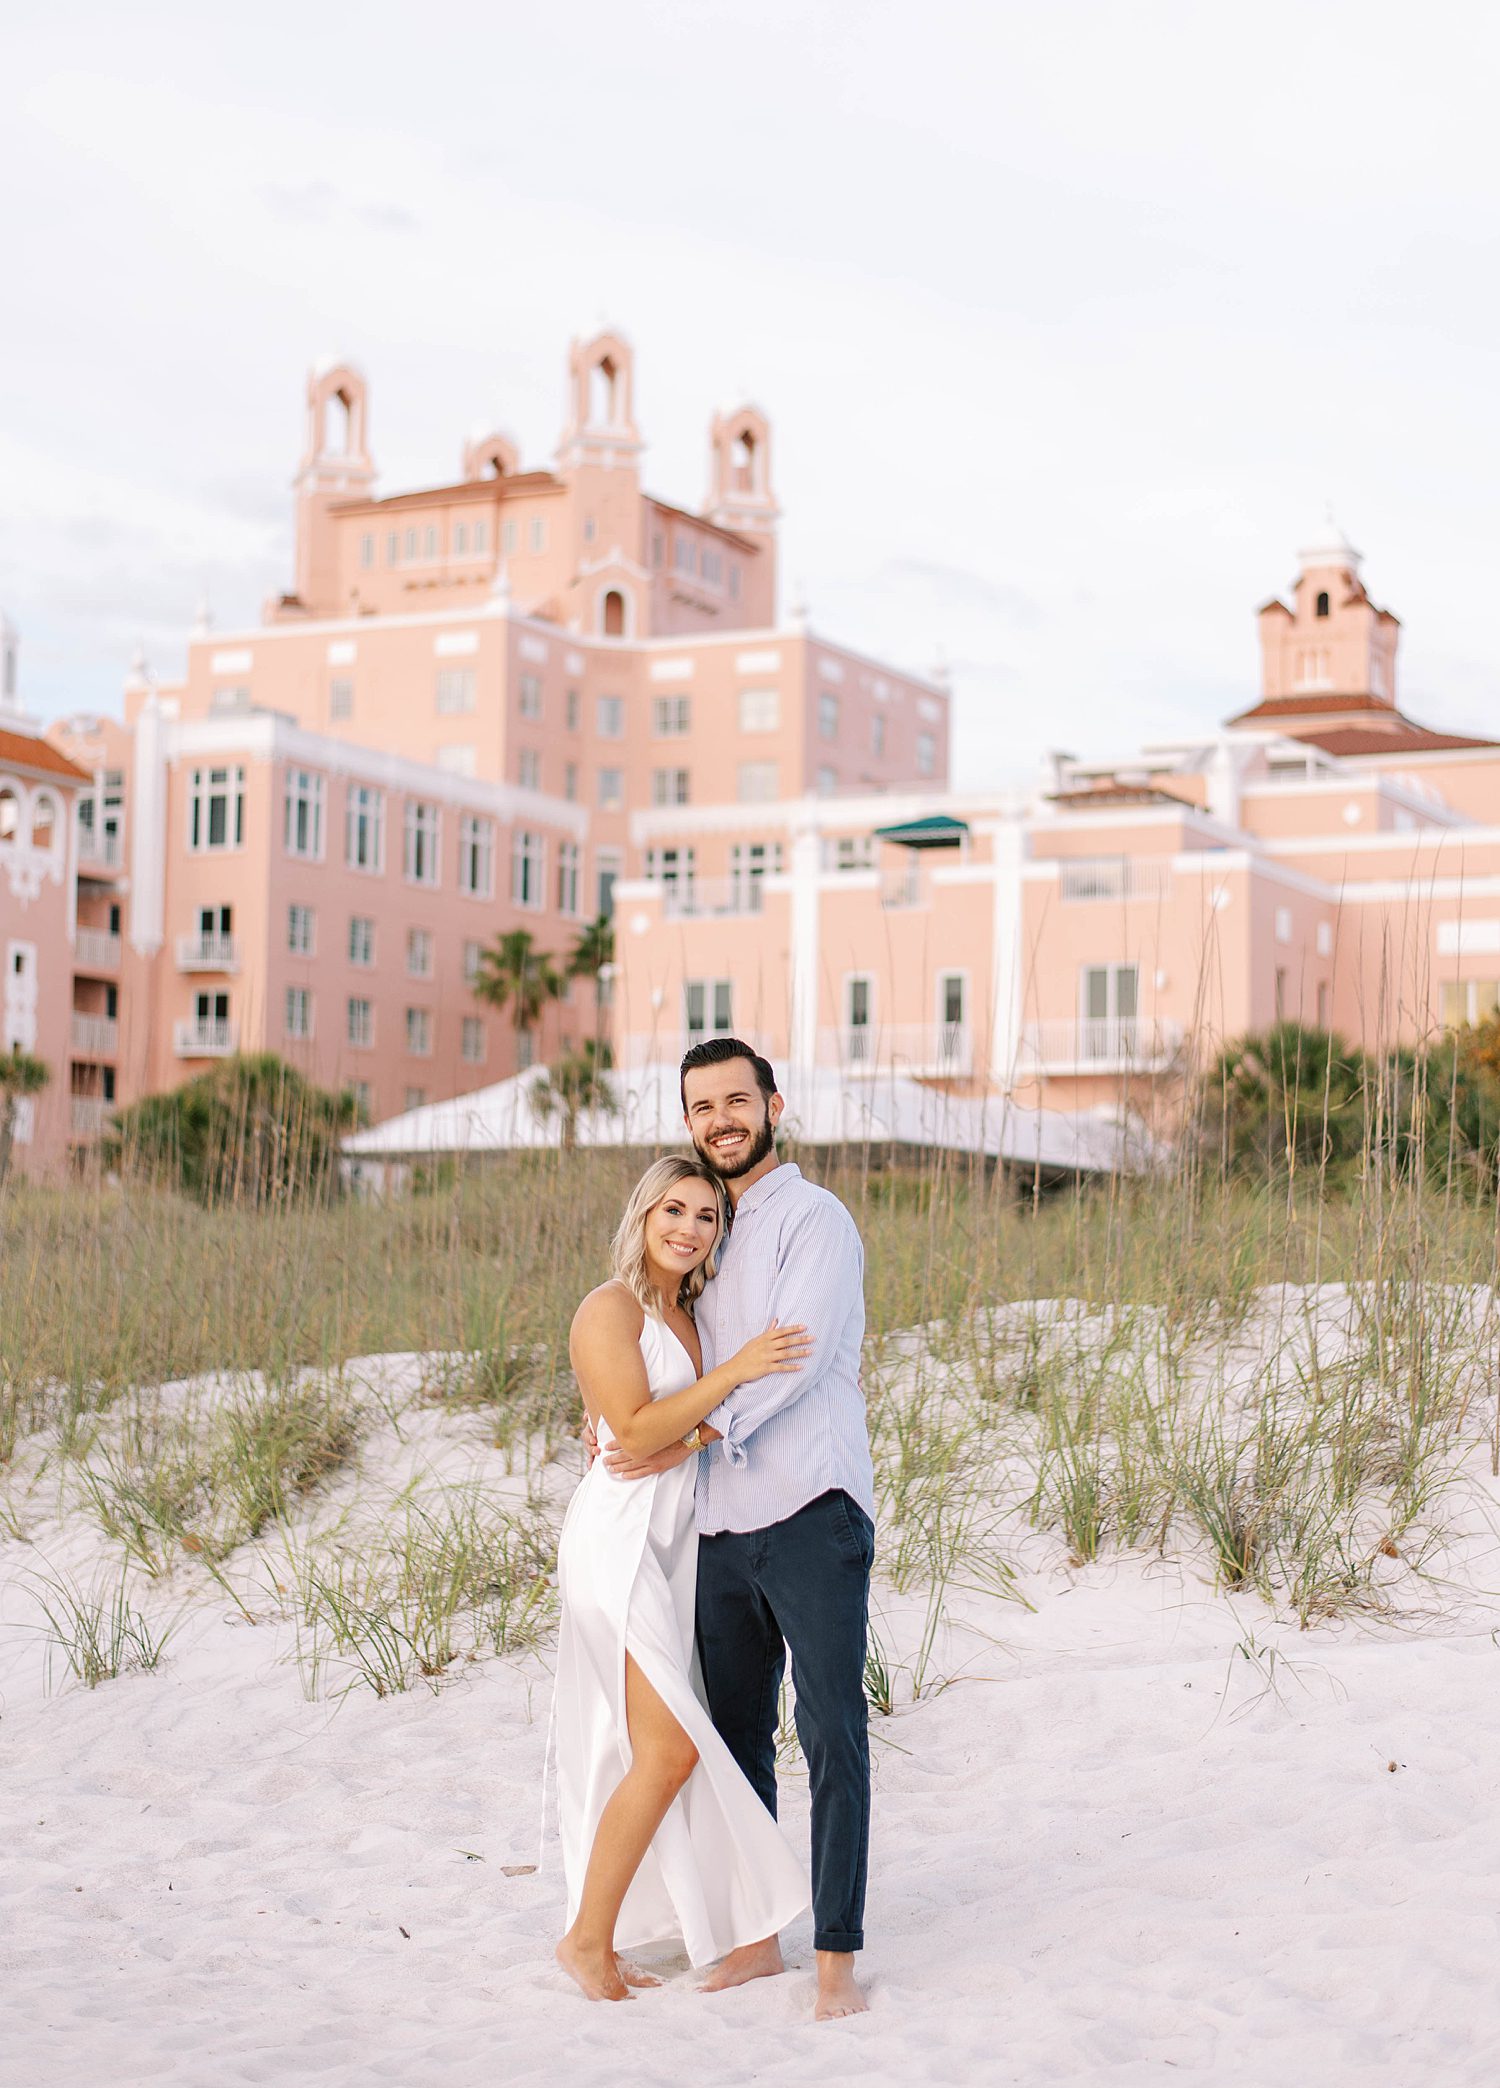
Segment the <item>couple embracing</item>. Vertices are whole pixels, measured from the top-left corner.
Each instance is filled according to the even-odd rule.
[[[634,1190],[612,1246],[613,1277],[583,1300],[572,1325],[571,1354],[598,1454],[568,1508],[558,1557],[562,1609],[556,1691],[558,1793],[570,1923],[556,1957],[590,1999],[622,2000],[655,1981],[620,1953],[680,1938],[711,1992],[784,1971],[777,1932],[808,1906],[807,1880],[776,1822],[775,1743],[787,1650],[793,1659],[797,1732],[809,1770],[818,2019],[855,2014],[866,2006],[853,1972],[861,1946],[869,1819],[869,1766],[864,1676],[874,1485],[859,1372],[864,1321],[862,1242],[843,1204],[777,1158],[773,1137],[784,1106],[770,1064],[737,1038],[696,1045],[682,1061],[682,1104],[696,1154],[656,1161]]]

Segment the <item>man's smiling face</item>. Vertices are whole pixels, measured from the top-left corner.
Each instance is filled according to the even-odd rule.
[[[762,1164],[773,1151],[775,1129],[785,1104],[779,1094],[764,1098],[749,1060],[736,1058],[719,1064],[691,1068],[684,1078],[685,1119],[695,1147],[706,1162],[725,1181],[737,1180]]]

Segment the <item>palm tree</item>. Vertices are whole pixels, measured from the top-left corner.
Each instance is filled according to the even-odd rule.
[[[517,928],[499,936],[491,947],[483,951],[473,987],[476,997],[500,1010],[510,1006],[517,1039],[529,1039],[548,1001],[561,997],[566,982],[565,975],[557,970],[551,957],[537,949],[530,931]]]
[[[560,1115],[562,1122],[562,1143],[564,1150],[572,1150],[576,1143],[578,1116],[586,1110],[613,1117],[620,1108],[607,1074],[613,1063],[609,1046],[587,1038],[578,1050],[564,1049],[555,1066],[547,1070],[533,1086],[529,1101],[538,1120],[544,1122]]]
[[[10,1052],[0,1057],[0,1187],[3,1187],[9,1169],[20,1099],[38,1094],[45,1087],[50,1077],[50,1069],[44,1061],[13,1046]]]
[[[587,978],[593,982],[595,1002],[595,1046],[602,1047],[604,1027],[604,1010],[608,1003],[608,985],[613,973],[615,944],[613,921],[609,915],[600,914],[581,931],[567,959],[567,973],[570,978]]]

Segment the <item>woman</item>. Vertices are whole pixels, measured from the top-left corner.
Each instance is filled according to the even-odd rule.
[[[804,1871],[715,1731],[702,1699],[693,1642],[697,1545],[694,1511],[695,1458],[652,1478],[620,1482],[596,1459],[569,1506],[560,1543],[561,1622],[556,1689],[558,1791],[570,1924],[556,1952],[559,1963],[592,1999],[626,2000],[631,1985],[656,1985],[615,1953],[681,1936],[694,1966],[779,1930],[807,1905]],[[647,1456],[680,1440],[699,1447],[698,1425],[737,1385],[773,1372],[795,1371],[811,1348],[803,1327],[771,1328],[705,1376],[691,1306],[713,1273],[724,1228],[723,1192],[711,1172],[697,1160],[672,1156],[652,1164],[635,1188],[612,1244],[613,1277],[583,1300],[573,1321],[569,1352],[598,1441]]]

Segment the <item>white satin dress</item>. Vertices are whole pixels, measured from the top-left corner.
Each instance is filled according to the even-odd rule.
[[[774,1934],[806,1908],[810,1897],[805,1870],[734,1761],[707,1711],[694,1643],[697,1534],[694,1512],[695,1459],[652,1478],[625,1482],[610,1476],[601,1456],[578,1487],[567,1510],[558,1552],[561,1611],[555,1702],[557,1791],[570,1927],[576,1915],[586,1867],[600,1816],[631,1760],[625,1705],[626,1650],[698,1749],[699,1762],[667,1813],[624,1899],[614,1939],[622,1952],[680,1940],[693,1966],[706,1965],[732,1949]],[[639,1340],[653,1399],[688,1388],[698,1373],[677,1335],[648,1314]],[[602,1449],[615,1440],[603,1422],[597,1431]]]

